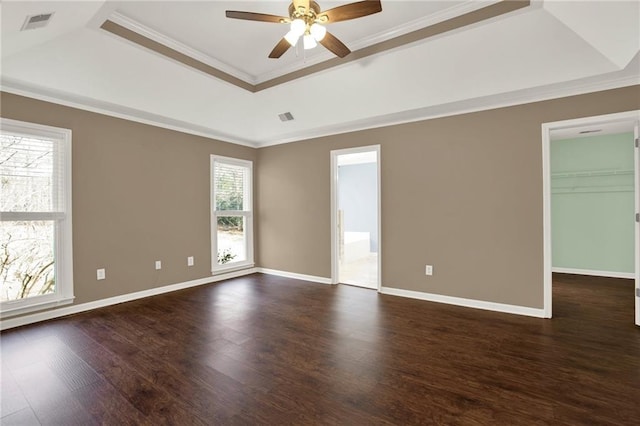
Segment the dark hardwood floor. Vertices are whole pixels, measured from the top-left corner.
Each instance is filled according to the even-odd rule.
[[[374,424],[552,425],[637,425],[640,421],[640,330],[633,325],[633,283],[627,280],[567,276],[554,276],[554,320],[544,320],[379,295],[375,291],[347,286],[328,286],[259,274],[145,299],[4,332],[0,336],[2,355],[2,425],[91,425],[323,424],[356,425]]]

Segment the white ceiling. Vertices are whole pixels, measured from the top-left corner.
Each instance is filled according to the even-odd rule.
[[[177,43],[200,52],[211,63],[222,62],[230,73],[252,83],[258,83],[333,57],[331,53],[321,47],[308,51],[291,49],[278,60],[268,59],[268,54],[289,29],[287,25],[254,22],[224,18],[226,10],[252,11],[286,17],[290,1],[187,1],[183,2],[171,1],[155,2],[108,2],[111,19],[133,29],[143,28],[151,38],[161,41],[166,37]],[[471,8],[469,3],[463,0],[451,1],[408,1],[387,0],[384,4],[384,14],[379,13],[350,22],[341,22],[328,26],[328,30],[354,50],[392,36],[396,36],[415,26],[422,27],[424,17],[456,15]],[[350,1],[331,1],[319,1],[325,10],[337,6],[350,3]],[[483,3],[476,2],[472,8],[479,8]]]
[[[599,136],[612,135],[626,133],[634,134],[634,130],[637,125],[637,120],[627,118],[616,121],[609,121],[599,122],[595,121],[585,125],[563,128],[552,129],[550,133],[550,137],[552,141],[559,140],[581,138],[587,138]]]
[[[277,61],[266,57],[287,29],[284,25],[225,19],[227,9],[286,15],[287,1],[222,2],[146,1],[132,2],[92,1],[78,2],[36,1],[3,1],[0,6],[2,27],[1,78],[2,90],[252,146],[261,146],[426,118],[640,83],[640,1],[544,1],[499,17],[338,66],[255,93],[250,92],[169,59],[98,28],[107,18],[253,84],[333,58],[322,46],[308,52],[305,59],[292,49]],[[496,2],[492,1],[402,1],[382,0],[383,10],[380,14],[328,26],[330,31],[355,50]],[[48,27],[41,29],[19,32],[27,14],[56,12]],[[281,123],[277,114],[290,111],[296,119]],[[349,2],[320,1],[321,8],[326,9]]]

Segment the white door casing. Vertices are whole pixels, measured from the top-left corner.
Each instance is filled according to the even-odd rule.
[[[552,318],[552,271],[551,208],[551,167],[550,148],[552,131],[587,126],[594,126],[612,123],[628,123],[628,132],[633,128],[635,140],[639,138],[640,110],[632,111],[547,123],[542,123],[543,214],[543,301],[544,318]],[[636,220],[635,227],[635,289],[634,293],[635,305],[635,324],[640,327],[640,224]],[[634,169],[635,183],[635,215],[640,211],[640,159],[639,149],[636,145],[634,152],[635,165]]]
[[[635,166],[635,210],[636,214],[635,233],[635,290],[634,294],[635,298],[635,324],[640,327],[640,146],[640,119],[635,121],[634,132],[634,138],[635,146],[634,150]]]
[[[330,194],[331,200],[330,205],[331,213],[331,284],[338,284],[339,280],[339,251],[338,206],[338,157],[342,155],[375,151],[377,158],[377,211],[378,233],[377,285],[376,290],[380,292],[382,277],[381,279],[382,245],[382,234],[381,225],[382,221],[381,212],[381,164],[380,145],[372,145],[360,147],[335,150],[330,151],[331,171]]]

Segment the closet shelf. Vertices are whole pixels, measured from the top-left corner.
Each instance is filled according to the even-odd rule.
[[[618,176],[627,175],[634,175],[634,169],[622,170],[618,169],[616,170],[605,170],[583,171],[560,172],[552,173],[551,176],[552,179],[574,178],[591,177]]]
[[[634,185],[626,185],[624,186],[595,186],[573,187],[552,187],[551,192],[553,194],[563,194],[586,193],[601,193],[634,192]]]

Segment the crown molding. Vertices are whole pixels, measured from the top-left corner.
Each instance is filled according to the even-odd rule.
[[[428,27],[465,14],[499,3],[504,0],[469,0],[464,3],[459,4],[426,16],[414,19],[392,28],[384,32],[366,37],[351,43],[354,51],[374,44],[375,44]]]
[[[0,82],[0,90],[6,92],[93,112],[189,134],[254,148],[259,148],[329,136],[438,118],[536,102],[636,85],[640,85],[640,75],[630,70],[610,74],[604,77],[599,76],[586,78],[569,83],[561,83],[535,88],[500,94],[394,113],[286,134],[262,142],[229,135],[212,129],[123,106],[86,97],[33,85],[15,80],[3,78]]]
[[[179,53],[232,76],[254,86],[297,72],[334,59],[334,55],[327,51],[323,51],[304,60],[296,62],[273,71],[266,72],[258,75],[253,75],[180,42],[141,23],[117,11],[112,11],[103,21],[110,21],[135,33],[171,49]],[[467,0],[466,2],[452,6],[446,9],[402,24],[384,31],[353,41],[349,43],[351,50],[356,52],[367,47],[375,45],[446,21],[505,1],[506,0]]]
[[[3,77],[0,81],[0,91],[14,94],[57,104],[127,120],[158,127],[235,144],[255,148],[257,147],[257,142],[237,137],[205,127],[132,108],[83,96],[35,85],[16,80]]]
[[[137,21],[119,12],[113,11],[107,19],[119,25],[183,54],[203,63],[251,84],[255,85],[257,81],[256,77],[239,69],[176,40],[168,36],[148,27]]]
[[[371,117],[365,119],[320,127],[303,131],[286,134],[262,143],[258,142],[256,146],[259,148],[323,137],[408,123],[476,112],[578,95],[636,85],[640,85],[640,75],[632,72],[619,71],[604,77],[599,76],[586,78],[567,83],[560,83],[539,87],[492,95],[460,101]]]
[[[148,50],[153,54],[159,55],[251,92],[255,93],[296,79],[355,61],[427,39],[466,27],[479,25],[483,21],[491,20],[508,13],[512,13],[528,9],[534,0],[468,0],[461,4],[431,15],[411,21],[382,33],[371,36],[352,43],[353,53],[347,59],[334,57],[327,52],[323,52],[303,62],[297,62],[289,66],[284,66],[277,71],[254,77],[154,30],[116,11],[112,11],[99,27],[109,33]]]
[[[259,84],[331,59],[335,56],[326,50],[302,62],[297,62],[270,72],[263,73],[257,76],[250,74],[191,47],[153,29],[115,10],[106,18],[109,20],[141,35],[166,46],[174,50],[253,85]],[[465,2],[427,16],[410,21],[387,30],[349,43],[352,51],[356,51],[368,46],[383,42],[402,35],[472,12],[504,0],[469,0]]]

